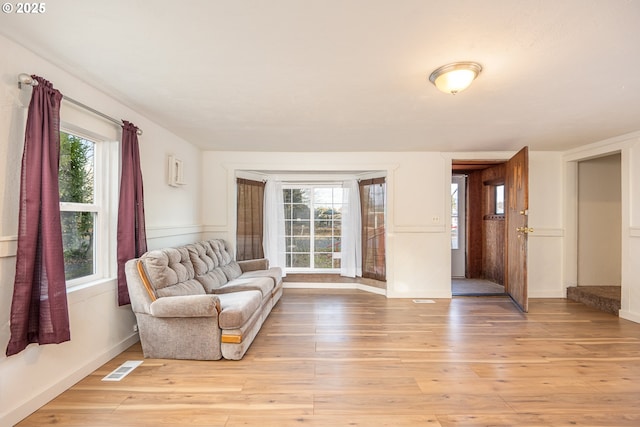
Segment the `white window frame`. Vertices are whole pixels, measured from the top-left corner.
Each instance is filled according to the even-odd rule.
[[[282,190],[295,189],[311,189],[310,212],[310,262],[313,266],[315,260],[314,242],[315,238],[315,221],[316,223],[314,212],[314,194],[313,190],[319,188],[343,188],[342,182],[328,183],[299,183],[290,182],[282,184]],[[285,267],[286,273],[326,273],[331,274],[336,273],[340,273],[340,268],[319,268],[311,267],[307,268],[295,267]],[[341,257],[341,252],[337,253],[332,252],[334,260]],[[285,256],[291,253],[285,247]],[[342,205],[342,200],[339,204]]]
[[[451,250],[458,250],[460,246],[460,226],[459,222],[460,192],[460,185],[456,182],[451,182],[451,201],[452,199],[451,208]],[[455,222],[456,230],[454,233],[453,228],[454,222]],[[454,210],[454,199],[455,201],[455,213]]]
[[[101,135],[92,132],[70,123],[61,122],[60,131],[74,135],[90,141],[94,143],[94,204],[60,202],[60,212],[93,212],[96,216],[94,226],[94,273],[89,275],[66,281],[67,289],[94,285],[116,276],[116,254],[118,191],[118,176],[119,166],[118,161],[119,143]]]

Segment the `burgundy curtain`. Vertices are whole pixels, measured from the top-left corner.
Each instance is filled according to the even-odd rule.
[[[16,269],[10,319],[11,336],[6,351],[7,356],[21,352],[30,343],[48,344],[69,341],[70,337],[59,201],[58,175],[60,142],[59,127],[59,112],[62,95],[48,81],[37,76],[32,76],[39,84],[34,86],[28,112],[22,163]]]
[[[385,198],[386,189],[385,178],[374,178],[376,179],[364,180],[359,183],[361,202],[362,228],[362,277],[385,281],[386,277],[385,220]]]
[[[118,305],[125,305],[130,303],[124,268],[124,264],[129,260],[140,256],[147,251],[144,211],[143,185],[139,154],[139,149],[137,133],[138,127],[127,121],[123,121],[122,142],[121,148],[122,152],[120,194],[118,213],[117,246],[118,292]]]
[[[237,246],[237,251],[236,260],[242,260],[259,259],[264,257],[263,244],[263,228],[264,196],[265,182],[255,181],[237,178],[237,234],[236,238]]]

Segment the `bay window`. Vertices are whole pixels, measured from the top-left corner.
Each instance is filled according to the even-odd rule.
[[[341,238],[343,190],[341,185],[291,185],[283,185],[283,190],[285,225],[285,244],[286,268],[292,271],[339,271],[341,258]]]

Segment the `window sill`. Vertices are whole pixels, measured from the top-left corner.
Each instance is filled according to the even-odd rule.
[[[320,274],[335,275],[339,275],[341,270],[339,269],[315,269],[293,268],[286,268],[285,270],[287,274]]]
[[[321,273],[317,272],[287,272],[287,275],[282,279],[287,282],[307,282],[330,283],[353,283],[358,281],[354,278],[340,276],[339,272],[325,272]]]

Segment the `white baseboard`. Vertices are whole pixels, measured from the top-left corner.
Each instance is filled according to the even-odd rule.
[[[386,290],[363,284],[357,283],[343,283],[309,282],[284,282],[283,286],[284,288],[299,289],[356,289],[380,295],[386,296]]]
[[[636,323],[640,323],[640,313],[632,312],[625,310],[619,310],[619,317]]]
[[[358,283],[346,283],[324,282],[284,282],[284,288],[299,289],[355,289],[389,297],[390,298],[427,298],[422,294],[389,294],[387,290],[382,289],[367,285]],[[529,294],[529,298],[541,299],[562,298],[566,298],[566,289],[559,291],[549,291],[538,293]],[[442,299],[452,299],[451,292],[428,296],[429,298]]]
[[[121,353],[132,345],[139,341],[139,335],[136,333],[131,335],[102,354],[89,361],[67,377],[10,411],[0,415],[0,426],[13,426],[43,406],[106,363]]]
[[[529,293],[528,297],[531,299],[549,299],[562,298],[566,298],[566,289],[562,291],[546,291],[538,293],[534,292],[531,292],[531,289],[529,289]]]

